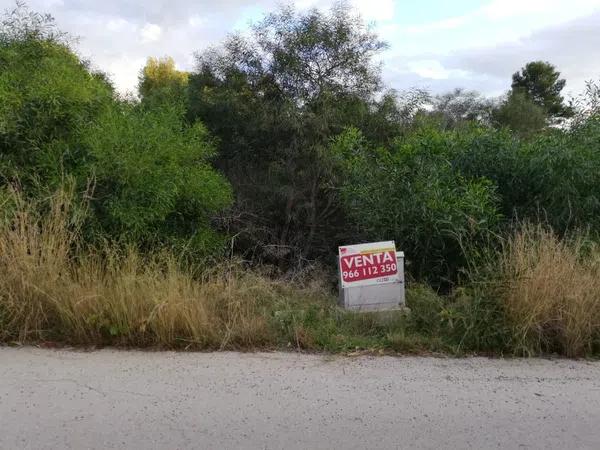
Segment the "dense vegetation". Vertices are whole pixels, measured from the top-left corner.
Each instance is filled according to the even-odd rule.
[[[485,352],[524,354],[555,352],[576,356],[600,351],[600,113],[598,88],[592,82],[579,100],[567,103],[560,94],[566,82],[550,63],[535,61],[516,72],[506,96],[494,100],[460,89],[437,97],[417,90],[400,92],[384,89],[374,57],[387,46],[343,4],[327,12],[278,9],[244,35],[232,34],[222,45],[199,54],[192,73],[177,71],[172,58],[150,59],[140,73],[139,98],[124,98],[115,91],[108,76],[94,70],[74,52],[68,36],[57,31],[51,18],[20,7],[6,14],[0,27],[0,290],[0,341],[54,340],[83,344],[97,343],[204,348],[230,348],[289,345],[308,349]],[[386,318],[342,312],[335,307],[332,291],[335,281],[334,258],[338,244],[393,239],[407,255],[411,314],[397,313]]]

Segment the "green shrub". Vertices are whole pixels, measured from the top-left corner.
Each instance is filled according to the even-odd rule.
[[[451,303],[442,313],[446,338],[457,353],[479,353],[502,354],[512,352],[512,336],[508,323],[502,299],[493,293],[474,284],[465,288],[461,288],[453,294]]]
[[[526,140],[520,140],[506,131],[481,130],[476,133],[462,132],[458,143],[449,157],[454,168],[469,179],[485,177],[494,183],[502,213],[506,218],[521,221],[543,222],[551,225],[560,235],[575,228],[588,228],[596,233],[600,232],[600,138],[600,121],[593,115],[567,130],[551,130]]]
[[[81,129],[91,121],[95,120],[104,107],[113,101],[113,90],[103,79],[93,72],[63,43],[26,37],[22,39],[9,39],[5,36],[0,42],[0,137],[0,170],[5,179],[16,180],[27,186],[39,183],[56,187],[61,183],[63,173],[80,164],[83,152],[79,139]]]
[[[396,142],[390,149],[380,148],[371,148],[358,131],[351,129],[337,138],[332,149],[344,174],[339,188],[346,211],[359,225],[360,231],[366,239],[381,240],[394,239],[398,248],[407,252],[408,268],[417,279],[428,279],[436,283],[440,280],[455,280],[459,271],[466,263],[464,248],[467,241],[471,246],[482,240],[499,225],[500,219],[494,186],[486,178],[467,178],[454,168],[451,163],[454,147],[460,144],[460,137],[453,133],[448,133],[427,127]]]
[[[222,241],[210,226],[211,217],[230,204],[232,196],[230,187],[226,180],[211,167],[210,160],[215,151],[207,132],[200,123],[188,127],[183,122],[183,112],[177,107],[167,105],[150,110],[121,102],[108,109],[83,132],[82,142],[89,156],[85,166],[81,167],[79,175],[81,182],[93,177],[95,186],[92,205],[96,220],[105,235],[148,246],[166,243],[203,255],[222,248]]]
[[[150,109],[118,98],[104,75],[95,72],[71,50],[66,39],[55,29],[52,19],[18,7],[0,25],[0,160],[0,185],[16,185],[30,198],[43,197],[75,179],[76,190],[88,196],[91,214],[85,230],[88,241],[107,239],[140,246],[143,250],[166,244],[199,255],[213,254],[223,248],[223,238],[213,231],[210,220],[220,211],[231,204],[232,194],[229,183],[211,167],[211,160],[216,152],[209,135],[201,124],[187,125],[182,107],[163,102]]]
[[[418,333],[426,335],[439,335],[442,327],[442,315],[445,305],[443,298],[426,285],[414,285],[406,291],[406,306],[410,309],[409,322],[412,331]]]
[[[525,146],[523,166],[528,170],[524,175],[529,182],[529,200],[522,209],[521,218],[534,220],[539,216],[561,234],[577,228],[589,228],[596,233],[600,233],[600,121],[593,117],[571,130],[560,132],[552,132]]]

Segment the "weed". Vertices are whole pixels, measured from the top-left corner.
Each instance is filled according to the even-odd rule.
[[[551,230],[541,226],[527,225],[506,243],[501,253],[498,270],[501,283],[498,290],[512,327],[516,349],[519,353],[532,354],[543,352],[555,352],[569,356],[581,356],[593,351],[594,344],[600,335],[600,247],[581,234],[560,240]]]

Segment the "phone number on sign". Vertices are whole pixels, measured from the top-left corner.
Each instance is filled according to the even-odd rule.
[[[383,276],[397,273],[397,265],[394,263],[390,264],[383,264],[378,266],[374,266],[364,267],[359,269],[355,269],[350,271],[343,271],[342,274],[344,280],[353,280],[369,278]]]

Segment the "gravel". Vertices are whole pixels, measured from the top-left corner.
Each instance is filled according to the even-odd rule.
[[[600,449],[600,362],[566,360],[402,357],[351,357],[277,353],[189,353],[122,351],[106,350],[89,352],[27,348],[0,348],[0,449],[90,449],[121,448],[135,449],[240,448],[249,449],[508,448]]]

